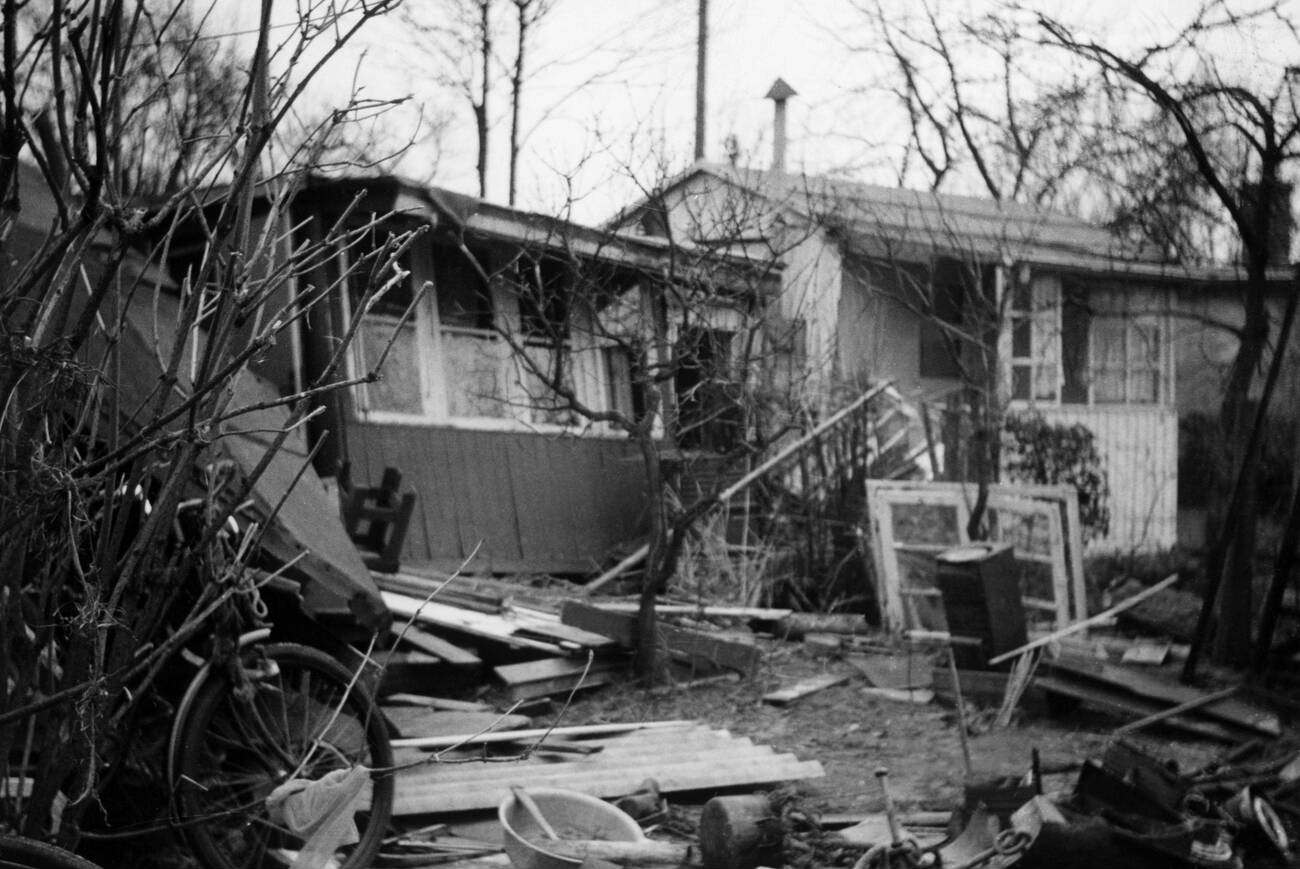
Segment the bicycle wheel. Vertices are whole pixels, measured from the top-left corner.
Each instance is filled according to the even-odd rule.
[[[101,869],[98,865],[71,852],[47,843],[18,836],[0,835],[0,869]]]
[[[244,664],[256,673],[249,681],[250,692],[239,692],[229,678],[214,675],[200,688],[178,733],[175,792],[180,824],[195,855],[207,869],[246,869],[250,867],[288,865],[304,840],[273,819],[267,809],[266,796],[296,773],[300,779],[317,780],[329,772],[361,764],[374,770],[392,766],[392,749],[382,717],[367,693],[355,684],[349,692],[350,673],[339,662],[318,650],[295,644],[273,644],[244,651]],[[367,785],[368,798],[354,818],[360,840],[339,850],[334,859],[341,869],[357,869],[368,865],[379,848],[391,814],[395,786],[391,774],[375,774]],[[259,656],[272,666],[259,667]]]

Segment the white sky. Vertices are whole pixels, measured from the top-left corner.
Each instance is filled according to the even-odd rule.
[[[530,130],[521,161],[520,206],[546,212],[572,206],[572,217],[592,223],[604,218],[637,195],[630,174],[648,182],[660,171],[676,172],[690,163],[693,148],[696,0],[555,0],[556,7],[537,32],[524,100],[524,118]],[[745,163],[766,167],[770,161],[772,106],[762,95],[779,75],[799,92],[789,105],[788,169],[814,172],[847,171],[864,180],[894,183],[889,164],[900,136],[892,103],[885,94],[860,92],[878,78],[879,64],[843,44],[869,42],[870,34],[847,0],[710,0],[707,159],[724,160],[724,138],[735,134]],[[403,174],[463,192],[477,192],[473,122],[465,100],[439,87],[428,77],[429,62],[403,46],[404,32],[395,22],[383,22],[334,66],[316,97],[328,101],[356,78],[368,96],[404,96],[449,120],[436,147],[414,145],[398,166]],[[1190,14],[1193,0],[1031,0],[1029,6],[1068,21],[1086,14],[1085,32],[1102,34],[1111,45],[1147,44]],[[1268,57],[1297,62],[1295,42],[1266,30],[1215,48],[1223,64],[1237,69]],[[503,80],[496,90],[489,198],[505,201],[508,93]],[[990,6],[983,0],[939,0],[944,13],[962,19]],[[392,115],[386,123],[393,134],[410,137],[413,124],[409,111]],[[224,12],[248,26],[256,22],[252,2]],[[406,0],[416,9],[437,16],[442,4],[434,0]],[[915,8],[908,0],[882,0],[891,13]]]

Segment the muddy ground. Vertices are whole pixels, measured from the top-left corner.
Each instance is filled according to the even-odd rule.
[[[806,760],[820,760],[826,775],[799,785],[806,807],[825,813],[862,813],[882,810],[884,801],[873,771],[882,766],[889,769],[892,794],[901,809],[951,810],[961,796],[964,772],[955,711],[937,700],[925,706],[867,696],[868,680],[846,661],[810,655],[800,643],[760,639],[766,658],[756,679],[649,692],[628,686],[606,686],[578,695],[562,719],[567,724],[681,718],[694,718]],[[1078,711],[1064,717],[1018,715],[1011,728],[991,729],[983,722],[992,715],[970,716],[978,733],[969,737],[975,780],[1005,775],[1023,776],[1029,769],[1031,748],[1038,748],[1046,769],[1076,762],[1099,753],[1119,721]],[[1218,745],[1181,740],[1165,731],[1130,737],[1157,756],[1174,759],[1184,768],[1198,767],[1223,750]],[[848,681],[780,708],[762,703],[762,694],[823,673],[852,675]],[[1074,772],[1045,776],[1046,790],[1068,790],[1074,785]]]

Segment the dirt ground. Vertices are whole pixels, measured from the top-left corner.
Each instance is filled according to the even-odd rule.
[[[960,798],[965,777],[955,711],[936,700],[926,706],[868,697],[866,677],[845,661],[811,656],[800,643],[761,639],[766,662],[756,679],[649,692],[628,686],[606,686],[578,695],[562,719],[567,724],[682,718],[697,719],[806,760],[820,760],[826,776],[799,785],[806,808],[823,813],[866,813],[883,809],[883,797],[873,772],[883,766],[889,770],[892,795],[901,809],[950,810]],[[1045,768],[1078,762],[1101,751],[1118,721],[1077,713],[1068,719],[1019,717],[1010,728],[985,731],[969,737],[975,780],[1024,775],[1030,768],[1032,748],[1038,748]],[[1200,766],[1222,750],[1217,745],[1176,740],[1158,732],[1133,739],[1157,756],[1176,760],[1184,769]],[[760,698],[765,693],[817,674],[852,674],[847,682],[808,696],[784,708],[764,704]],[[1074,784],[1075,772],[1045,776],[1047,791],[1068,791]]]

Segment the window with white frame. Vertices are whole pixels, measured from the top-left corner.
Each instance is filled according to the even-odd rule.
[[[555,340],[544,327],[556,310],[531,303],[545,296],[530,297],[526,285],[513,274],[497,283],[485,280],[484,273],[457,248],[413,247],[411,275],[363,313],[351,361],[356,375],[373,369],[387,348],[380,381],[358,387],[358,410],[372,421],[419,421],[492,427],[560,427],[578,422],[546,385],[560,363],[562,381],[588,405],[599,408],[624,391],[611,381],[627,370],[612,366],[602,348]],[[518,337],[532,365],[525,361],[502,336],[497,325]],[[431,277],[431,285],[411,311],[414,287]],[[544,287],[554,295],[563,291],[563,285],[552,280]],[[359,287],[349,294],[353,311],[360,300]]]
[[[1091,401],[1096,404],[1152,404],[1164,401],[1167,333],[1164,315],[1146,294],[1133,291],[1109,290],[1089,294],[1089,379]]]
[[[1056,402],[1058,398],[1060,347],[1060,283],[1049,275],[1031,280],[1027,269],[1017,269],[1012,278],[1008,310],[1010,394],[1011,400]]]
[[[1099,288],[1071,279],[1063,290],[1060,280],[1051,275],[1034,278],[1031,295],[1026,281],[1011,288],[1006,352],[1012,400],[1072,404],[1157,404],[1169,401],[1169,318],[1159,291],[1129,286]]]

